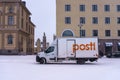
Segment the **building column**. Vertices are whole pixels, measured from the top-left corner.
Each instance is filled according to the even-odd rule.
[[[2,49],[4,49],[5,42],[4,39],[5,41],[4,36],[4,32],[2,30]]]
[[[26,54],[27,50],[26,48],[28,47],[26,47],[27,45],[26,46],[27,42],[25,36],[23,39],[23,54]]]

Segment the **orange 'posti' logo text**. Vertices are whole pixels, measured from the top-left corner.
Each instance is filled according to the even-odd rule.
[[[89,51],[90,50],[95,50],[95,42],[91,42],[88,44],[73,44],[73,53],[74,53],[78,50],[84,51],[85,50]]]

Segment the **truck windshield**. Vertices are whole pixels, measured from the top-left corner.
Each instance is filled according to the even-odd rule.
[[[48,48],[45,52],[45,53],[49,53],[54,51],[54,46],[52,46]]]

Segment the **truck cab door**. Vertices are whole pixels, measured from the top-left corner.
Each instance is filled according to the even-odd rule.
[[[46,56],[49,61],[51,60],[55,60],[55,47],[54,46],[50,46],[45,52]]]

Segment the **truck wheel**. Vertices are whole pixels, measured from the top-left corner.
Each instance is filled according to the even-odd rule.
[[[41,58],[40,60],[40,64],[46,64],[46,59],[45,58]]]
[[[77,64],[84,64],[85,62],[85,60],[83,59],[78,59],[77,62]]]
[[[98,59],[92,58],[88,60],[91,62],[96,61]]]

